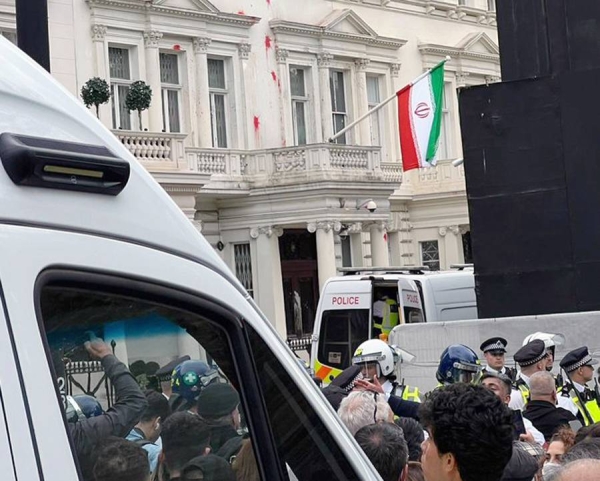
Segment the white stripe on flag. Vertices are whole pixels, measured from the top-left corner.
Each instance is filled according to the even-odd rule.
[[[413,136],[415,140],[415,145],[420,167],[424,167],[431,166],[426,160],[428,147],[432,126],[434,119],[435,108],[431,94],[430,75],[415,84],[411,87],[411,96],[410,111],[412,130]]]

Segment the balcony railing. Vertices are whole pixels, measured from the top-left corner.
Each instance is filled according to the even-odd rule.
[[[185,159],[184,154],[184,141],[187,134],[160,133],[114,130],[113,132],[135,157],[143,163],[147,165],[161,169],[177,169],[184,168]]]

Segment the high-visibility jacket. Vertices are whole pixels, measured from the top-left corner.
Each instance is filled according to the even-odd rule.
[[[520,393],[523,399],[525,405],[529,402],[530,398],[530,389],[526,382],[520,378],[514,383],[514,386]]]
[[[389,334],[394,327],[399,324],[399,319],[398,304],[395,300],[391,299],[385,299],[385,305],[383,311],[382,323],[380,324],[374,323],[374,327],[381,330],[382,334]]]
[[[394,383],[394,386],[390,394],[400,397],[404,400],[416,402],[421,403],[420,395],[418,387],[411,387],[411,386]]]
[[[600,408],[599,401],[595,392],[592,390],[586,387],[583,392],[580,392],[578,397],[575,391],[576,388],[570,384],[565,384],[561,390],[560,395],[567,396],[573,401],[579,412],[579,417],[583,422],[587,426],[595,423],[600,422]],[[580,397],[583,402],[583,407],[580,401]]]

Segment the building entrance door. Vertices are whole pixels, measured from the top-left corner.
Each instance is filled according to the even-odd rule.
[[[288,337],[301,337],[312,333],[315,315],[319,297],[318,272],[316,256],[316,236],[304,230],[285,230],[283,235],[279,237],[286,323]]]

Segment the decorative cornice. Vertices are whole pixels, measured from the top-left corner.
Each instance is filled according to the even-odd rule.
[[[482,60],[497,64],[501,63],[498,54],[474,52],[455,47],[450,47],[441,45],[427,44],[421,44],[418,48],[422,54],[429,54],[442,57],[449,56],[452,58],[462,58],[478,60]]]
[[[495,83],[502,81],[500,76],[495,76],[491,75],[493,76],[486,76],[485,78],[486,84]]]
[[[341,222],[337,221],[318,221],[316,222],[312,222],[307,224],[307,229],[310,233],[314,233],[318,230],[323,230],[326,232],[332,231],[336,232],[340,232],[341,228]]]
[[[333,59],[333,55],[331,53],[327,52],[321,52],[317,54],[317,59],[318,67],[321,68],[329,68]]]
[[[125,0],[86,0],[90,8],[101,7],[131,11],[142,11],[151,13],[179,17],[192,18],[215,23],[235,25],[242,27],[249,28],[261,21],[259,17],[221,12],[214,12],[186,9],[182,9],[153,4],[151,0],[135,3]]]
[[[439,228],[438,232],[441,237],[442,237],[446,236],[448,232],[450,232],[455,235],[458,236],[460,233],[460,229],[458,225],[454,225],[450,226],[444,226]]]
[[[145,31],[143,35],[144,35],[144,43],[147,48],[158,48],[159,42],[163,37],[163,33],[155,30],[150,31]]]
[[[210,38],[200,37],[195,37],[197,38],[193,38],[193,49],[195,54],[200,54],[207,53],[208,49],[208,47],[211,43],[211,39]]]
[[[276,60],[278,64],[285,64],[289,55],[289,53],[287,49],[282,48],[278,46],[276,46],[275,50]]]
[[[466,85],[467,80],[471,73],[462,71],[456,73],[456,82],[457,86],[461,87]]]
[[[107,26],[103,25],[96,24],[91,26],[91,34],[93,41],[98,42],[103,42],[105,38],[107,31]]]
[[[390,64],[390,72],[392,77],[398,77],[399,75],[399,71],[401,67],[401,64],[399,63],[394,63]]]
[[[370,62],[370,60],[366,58],[360,58],[354,60],[355,66],[357,70],[357,71],[361,72],[366,70]]]
[[[348,226],[347,231],[350,234],[359,234],[363,232],[363,226],[361,222],[357,222],[352,224]]]
[[[379,232],[386,232],[389,226],[388,226],[387,222],[381,221],[372,221],[374,222],[363,223],[363,227],[367,227],[370,231],[372,228],[376,228]]]
[[[251,44],[247,42],[242,42],[238,44],[238,51],[239,57],[243,60],[248,60],[251,50]]]
[[[468,225],[460,225],[459,227],[459,231],[460,235],[464,235],[469,232],[470,232],[470,226]]]
[[[279,227],[269,226],[264,226],[262,227],[255,227],[250,230],[250,234],[251,238],[256,239],[261,235],[264,235],[270,238],[274,235],[279,238],[283,233],[283,229]]]

